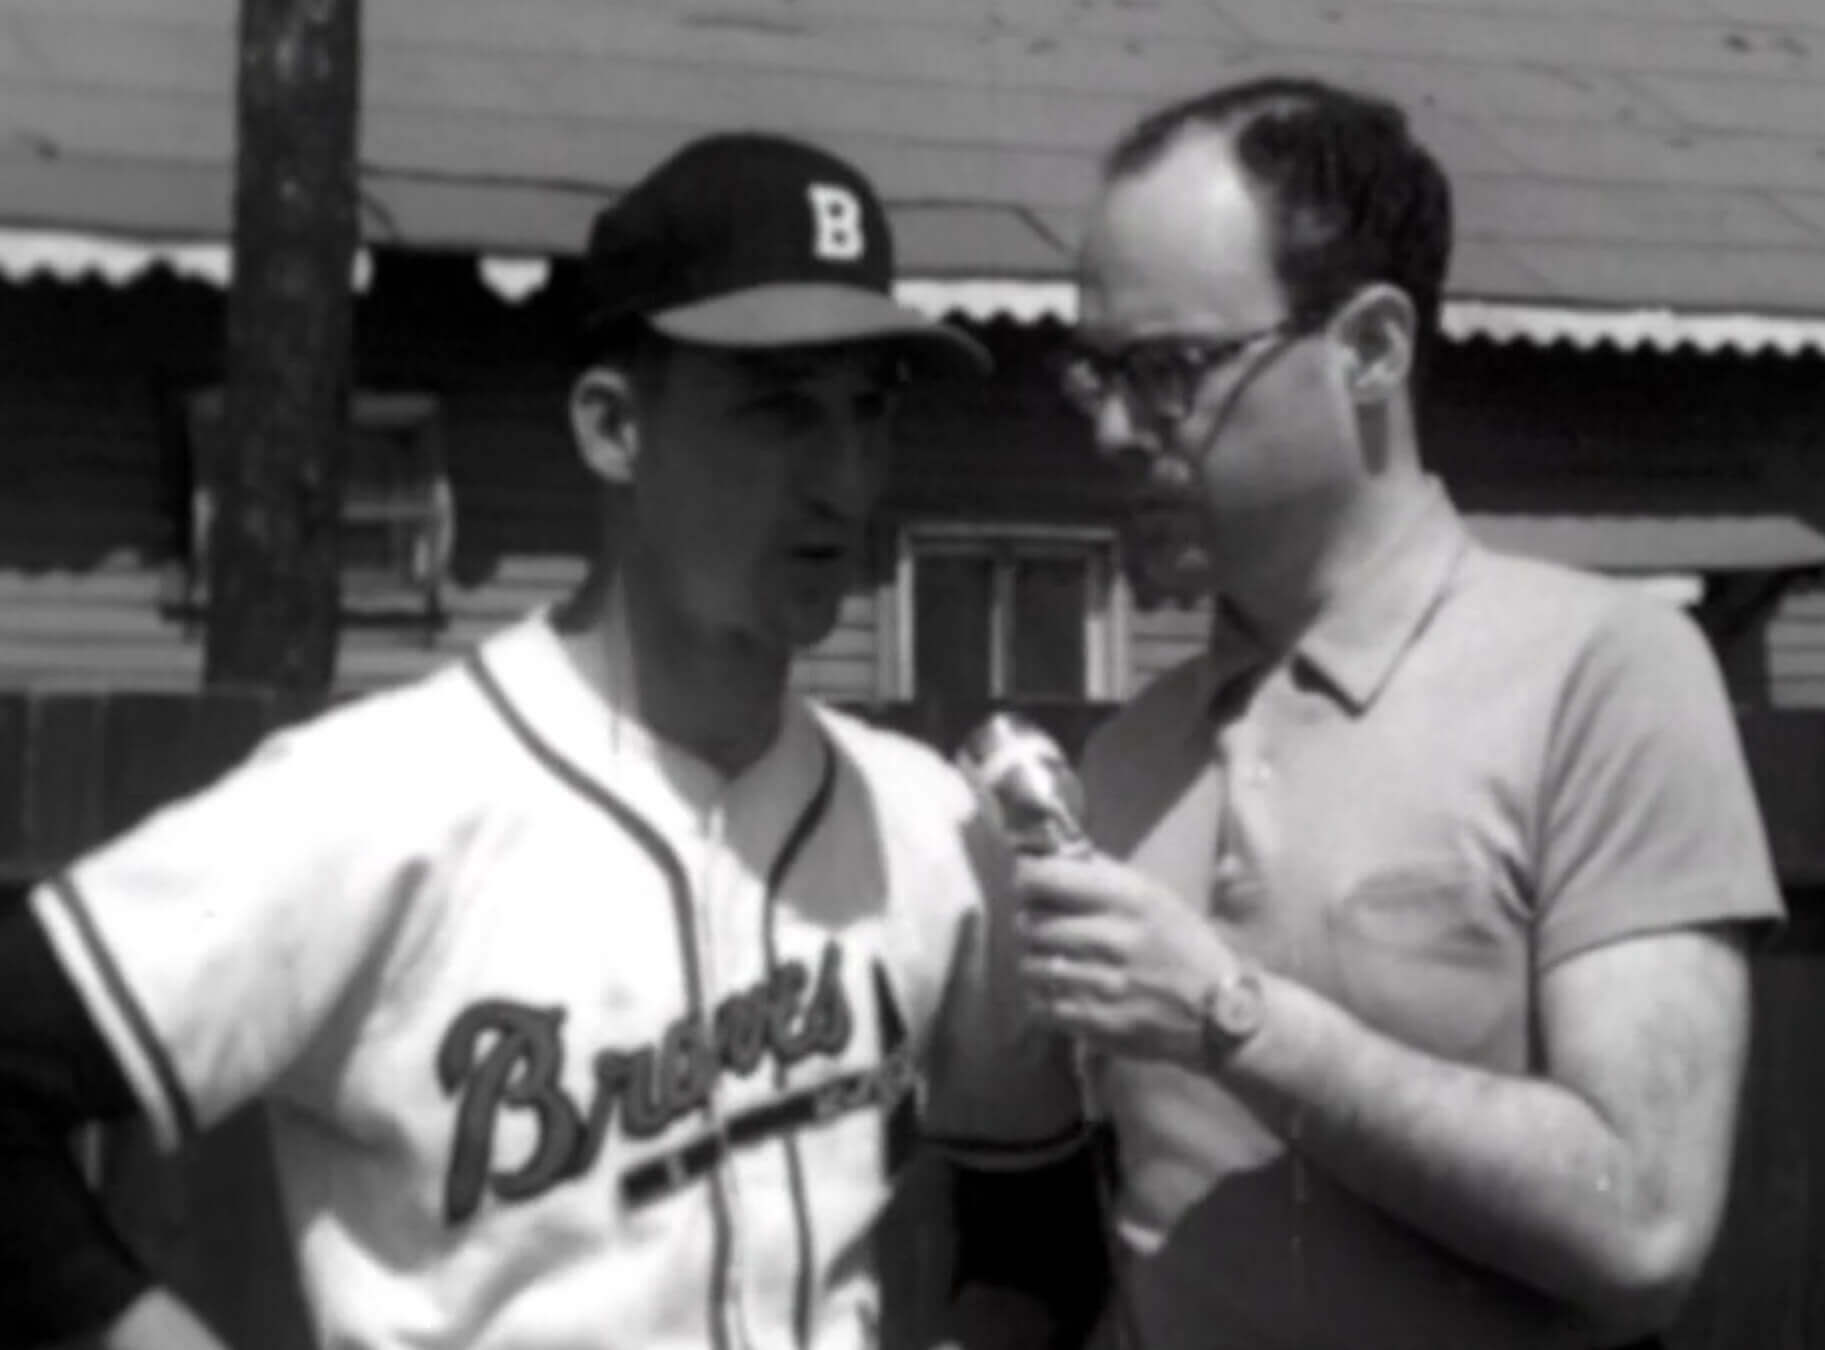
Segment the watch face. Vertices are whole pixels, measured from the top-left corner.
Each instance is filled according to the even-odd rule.
[[[1259,1027],[1262,1015],[1262,995],[1258,978],[1251,971],[1243,971],[1227,984],[1219,1001],[1225,1025],[1230,1034],[1238,1037],[1250,1035]]]
[[[1225,1057],[1235,1046],[1258,1031],[1264,1014],[1263,991],[1258,973],[1246,966],[1214,985],[1207,997],[1205,1008],[1205,1030],[1206,1052],[1215,1058]]]

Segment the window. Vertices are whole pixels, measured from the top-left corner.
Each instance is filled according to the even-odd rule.
[[[439,402],[429,395],[361,393],[352,399],[340,541],[343,618],[347,621],[420,625],[432,631],[443,622],[442,591],[454,537],[454,498],[445,472]],[[203,612],[207,604],[208,551],[214,504],[210,466],[223,441],[223,396],[218,388],[193,397],[189,410],[192,481],[189,554],[184,572],[181,608],[189,617]]]
[[[1114,697],[1121,687],[1125,609],[1111,532],[1103,529],[1036,525],[922,523],[906,527],[901,534],[895,586],[899,657],[892,695],[899,698],[932,697],[967,703],[987,700],[1076,701]]]

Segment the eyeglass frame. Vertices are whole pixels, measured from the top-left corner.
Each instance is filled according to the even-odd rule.
[[[1223,336],[1182,332],[1159,332],[1133,338],[1107,351],[1073,340],[1058,365],[1061,395],[1084,415],[1093,417],[1114,392],[1132,409],[1142,409],[1150,416],[1169,423],[1184,419],[1195,404],[1197,392],[1211,375],[1237,362],[1251,347],[1265,339],[1277,337],[1289,341],[1310,334],[1326,321],[1328,311],[1289,313],[1270,325]],[[1135,356],[1155,352],[1178,364],[1154,376],[1136,376]],[[1086,388],[1071,389],[1072,372],[1080,372],[1089,382]],[[1165,378],[1176,380],[1170,399],[1158,397]],[[1144,387],[1150,379],[1154,385],[1150,392]]]

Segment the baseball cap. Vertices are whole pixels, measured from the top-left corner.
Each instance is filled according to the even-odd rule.
[[[603,336],[637,320],[675,340],[703,345],[747,348],[873,341],[893,341],[922,364],[988,370],[989,354],[965,333],[925,317],[892,299],[893,243],[886,212],[867,179],[851,165],[821,149],[779,135],[732,132],[704,137],[679,150],[594,220],[584,261],[585,323],[591,336]]]

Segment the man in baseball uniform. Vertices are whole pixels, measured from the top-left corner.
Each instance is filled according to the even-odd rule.
[[[939,364],[986,361],[973,342],[895,305],[888,221],[869,184],[847,163],[773,136],[720,136],[689,145],[596,220],[585,259],[594,358],[574,386],[569,413],[584,462],[621,499],[599,563],[579,595],[496,636],[458,666],[272,737],[243,766],[46,880],[0,936],[0,1342],[18,1346],[105,1327],[110,1346],[170,1350],[219,1344],[111,1235],[63,1155],[69,1126],[137,1108],[173,1148],[256,1096],[269,1105],[288,1227],[321,1344],[343,1350],[839,1349],[877,1344],[879,1307],[869,1241],[918,1118],[970,1178],[965,1214],[995,1213],[993,1176],[1040,1195],[1036,1169],[1073,1167],[1079,1115],[1067,1054],[1023,1017],[1012,972],[1007,856],[962,780],[927,749],[786,693],[791,657],[829,632],[857,573],[900,383]],[[991,1233],[964,1245],[960,1337],[982,1336],[968,1312],[1043,1305],[1022,1291],[1046,1268]],[[1052,1231],[1043,1247],[1059,1279],[1077,1280]],[[1021,1325],[1065,1339],[1072,1325],[1035,1316]]]

